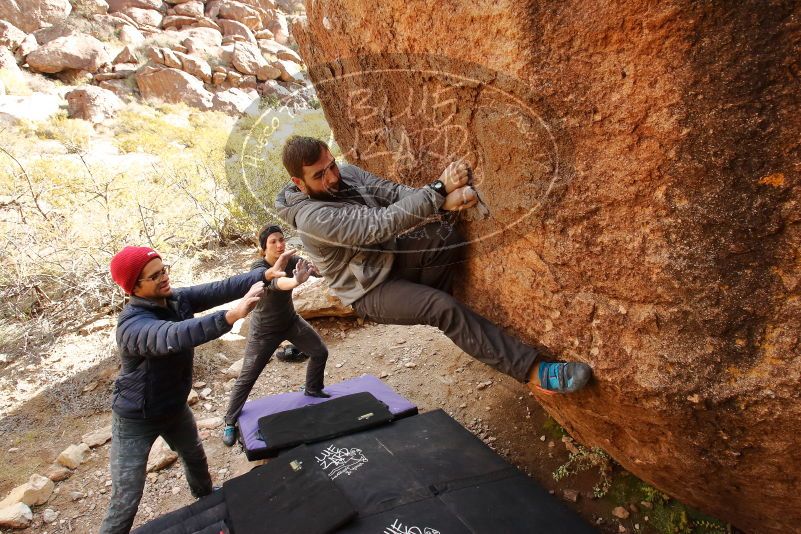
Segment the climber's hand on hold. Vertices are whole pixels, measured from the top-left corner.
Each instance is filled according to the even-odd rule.
[[[471,186],[463,186],[449,193],[446,197],[441,207],[442,210],[449,211],[459,211],[471,208],[477,204],[478,200],[476,193]]]
[[[468,184],[469,174],[469,167],[467,163],[461,160],[459,160],[448,165],[439,178],[440,181],[444,184],[446,192],[449,194],[462,187]]]

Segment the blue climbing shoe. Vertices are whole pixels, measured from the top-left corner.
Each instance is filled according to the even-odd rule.
[[[575,392],[583,388],[590,380],[592,373],[590,366],[582,362],[542,362],[539,368],[537,389],[547,394],[564,393],[570,393]]]
[[[232,425],[226,425],[223,430],[222,439],[224,444],[229,447],[233,446],[236,440],[237,434],[237,430],[236,426]]]

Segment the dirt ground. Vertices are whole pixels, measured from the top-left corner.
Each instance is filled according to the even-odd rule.
[[[544,413],[526,387],[465,355],[437,330],[426,326],[409,327],[359,323],[351,319],[319,319],[311,322],[323,336],[330,350],[325,381],[332,383],[367,373],[378,377],[417,404],[422,412],[441,408],[503,456],[564,500],[565,489],[579,491],[577,502],[564,501],[604,532],[653,532],[640,508],[623,521],[611,515],[613,506],[635,504],[592,499],[592,487],[600,480],[597,469],[556,481],[552,474],[567,461],[569,453],[561,439],[561,429]],[[34,473],[44,474],[60,452],[72,443],[80,443],[82,434],[110,425],[110,392],[117,369],[110,321],[104,322],[91,334],[71,336],[49,354],[0,369],[0,388],[5,408],[0,424],[0,497]],[[46,504],[34,507],[34,522],[29,528],[15,532],[38,533],[97,532],[107,507],[110,493],[109,443],[92,450],[89,460],[77,468],[69,478],[56,484],[56,491]],[[197,420],[223,415],[232,381],[223,372],[244,353],[246,324],[238,334],[230,333],[195,350],[195,389],[211,388],[211,394],[193,406]],[[150,475],[134,526],[192,502],[179,462]],[[252,468],[238,445],[229,449],[220,442],[221,427],[201,431],[215,485]],[[288,363],[272,360],[261,376],[250,398],[299,389],[303,382],[305,363]],[[59,513],[55,522],[44,523],[43,512],[47,507]],[[37,393],[31,398],[20,402],[26,391]],[[219,274],[216,269],[205,273],[203,279]],[[23,392],[19,387],[25,379],[28,386]]]

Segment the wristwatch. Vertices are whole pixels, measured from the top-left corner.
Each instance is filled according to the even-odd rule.
[[[431,188],[436,192],[443,196],[447,195],[445,186],[443,182],[439,180],[437,180],[433,182],[427,185],[427,186]]]

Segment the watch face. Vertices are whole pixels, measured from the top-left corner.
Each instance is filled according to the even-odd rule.
[[[442,182],[438,180],[439,181],[434,182],[433,186],[434,190],[438,192],[439,193],[444,193],[445,189],[445,187],[443,183]]]

